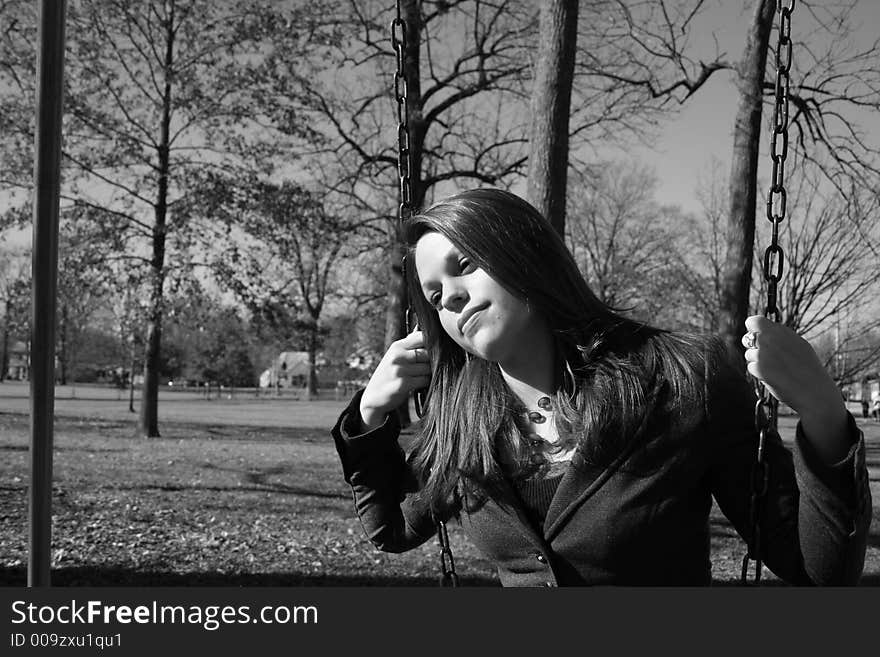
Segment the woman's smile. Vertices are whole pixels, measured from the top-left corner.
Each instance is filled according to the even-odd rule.
[[[463,312],[458,322],[459,331],[463,336],[467,337],[477,325],[477,322],[479,322],[481,313],[489,304],[484,304],[474,308]]]

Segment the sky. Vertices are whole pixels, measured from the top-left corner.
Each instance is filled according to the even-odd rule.
[[[714,159],[720,164],[725,178],[729,169],[732,151],[732,131],[738,100],[733,73],[721,70],[710,78],[705,87],[688,100],[676,117],[664,124],[653,147],[640,146],[629,150],[629,156],[639,158],[654,169],[658,178],[657,201],[664,204],[677,204],[687,211],[699,212],[701,207],[696,194],[697,181],[708,171]],[[694,45],[706,51],[708,56],[714,52],[711,35],[717,36],[720,50],[734,61],[738,61],[742,53],[750,12],[742,11],[742,2],[726,0],[709,3],[696,32],[704,38],[693,41]],[[860,0],[854,14],[859,29],[853,36],[852,44],[857,47],[868,47],[880,35],[880,0]],[[792,16],[791,29],[794,60],[798,59],[798,48],[817,47],[807,39],[816,36],[797,32],[799,27],[805,28],[809,17],[803,14],[805,8],[796,2]],[[768,180],[770,163],[769,150],[770,136],[768,131],[762,141],[762,155],[759,166],[759,180]],[[875,116],[864,123],[873,135],[875,144],[880,145],[880,117]],[[840,4],[834,0],[821,0],[830,6]]]
[[[732,151],[732,129],[738,100],[733,72],[721,71],[712,76],[703,88],[685,103],[677,114],[661,125],[652,146],[638,145],[627,148],[626,152],[610,152],[609,157],[634,158],[653,168],[658,180],[656,200],[663,204],[679,205],[686,211],[698,213],[701,207],[697,197],[697,185],[715,163],[720,167],[719,172],[726,179]],[[747,26],[750,19],[752,0],[706,0],[706,6],[692,31],[691,44],[695,53],[714,57],[716,40],[719,49],[729,60],[738,61],[742,53]],[[880,33],[880,0],[858,0],[854,17],[860,28],[853,36],[853,44],[858,47],[871,43]],[[793,57],[797,61],[799,48],[818,47],[814,35],[807,33],[810,19],[804,5],[797,1],[792,18]],[[759,174],[761,180],[766,180],[769,174],[769,132],[763,138]],[[873,133],[875,142],[880,146],[880,117],[874,116],[864,125]],[[842,0],[816,0],[813,4],[832,6],[840,4]]]

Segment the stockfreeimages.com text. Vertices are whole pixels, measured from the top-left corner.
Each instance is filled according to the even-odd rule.
[[[81,603],[72,599],[69,604],[55,605],[38,605],[19,600],[12,603],[12,624],[94,624],[98,623],[141,624],[188,624],[201,625],[205,630],[213,631],[225,624],[261,623],[266,624],[318,624],[318,609],[314,606],[264,606],[254,612],[249,605],[236,606],[204,605],[163,605],[155,601],[147,605],[108,605],[99,600],[91,600]]]

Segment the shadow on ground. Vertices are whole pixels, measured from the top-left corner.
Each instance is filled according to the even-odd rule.
[[[147,572],[108,568],[61,568],[51,572],[51,583],[52,587],[85,586],[158,587],[165,586],[279,587],[303,587],[310,586],[331,587],[358,586],[371,587],[401,587],[405,586],[430,587],[439,585],[437,577],[329,576],[303,575],[296,573],[268,574],[232,574],[213,572],[180,573],[160,572]],[[27,574],[24,568],[0,567],[0,586],[22,587],[27,585]],[[499,581],[480,577],[460,577],[460,585],[470,587],[499,587]]]
[[[200,572],[183,574],[166,572],[134,572],[126,569],[65,568],[52,571],[50,584],[54,587],[102,586],[115,587],[191,587],[195,586],[218,587],[439,587],[438,577],[336,576],[312,576],[293,573],[264,575],[256,574],[230,574],[214,572]],[[27,577],[25,568],[0,568],[0,586],[11,587],[23,587],[27,585]],[[459,578],[462,587],[500,587],[499,581],[493,579],[467,576]],[[860,587],[880,587],[880,575],[866,574],[859,583]],[[737,579],[712,582],[712,588],[732,588],[743,586]],[[766,580],[757,585],[758,588],[778,588],[788,586],[779,580]],[[747,586],[755,589],[755,584],[750,582]]]

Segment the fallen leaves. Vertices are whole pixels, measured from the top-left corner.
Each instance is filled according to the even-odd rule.
[[[168,438],[145,440],[128,436],[126,427],[111,423],[60,421],[56,431],[56,478],[52,499],[53,518],[51,563],[53,583],[64,585],[209,585],[382,584],[434,584],[438,570],[436,546],[429,544],[402,556],[380,553],[365,539],[327,434],[312,430],[248,429],[243,440],[224,426],[224,436],[207,437],[208,428],[195,425],[167,425],[162,433]],[[0,586],[25,584],[28,551],[26,466],[27,416],[0,416]],[[494,571],[455,530],[456,565],[490,585],[496,582]]]

